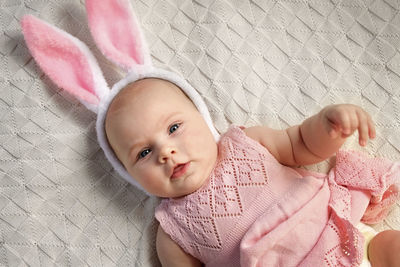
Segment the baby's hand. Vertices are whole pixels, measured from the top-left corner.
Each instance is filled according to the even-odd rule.
[[[351,135],[357,128],[359,133],[359,143],[361,146],[365,146],[369,138],[372,139],[375,137],[376,133],[374,124],[369,114],[361,108],[355,105],[349,104],[342,104],[338,105],[331,105],[326,107],[320,112],[323,117],[323,122],[329,135],[332,139],[339,137],[345,138]]]

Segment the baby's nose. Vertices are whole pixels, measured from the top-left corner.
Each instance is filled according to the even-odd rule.
[[[176,155],[176,149],[172,147],[168,146],[161,148],[161,150],[159,156],[159,161],[160,163],[164,163],[170,159],[175,153]]]

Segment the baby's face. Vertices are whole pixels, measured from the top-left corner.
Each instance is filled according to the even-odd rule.
[[[108,139],[116,155],[134,179],[149,193],[161,197],[180,197],[191,193],[200,188],[207,179],[214,166],[217,156],[217,145],[212,134],[203,118],[194,105],[176,85],[160,79],[144,79],[129,85],[119,93],[112,103],[107,114],[105,127]]]

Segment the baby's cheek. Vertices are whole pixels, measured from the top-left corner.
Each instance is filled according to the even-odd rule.
[[[198,130],[193,130],[189,132],[188,132],[185,137],[185,144],[190,148],[195,148],[197,152],[200,147],[200,149],[205,146],[204,137],[204,133]]]
[[[192,137],[190,141],[191,143],[191,147],[193,147],[192,153],[196,153],[196,157],[199,157],[204,159],[206,158],[211,160],[212,157],[216,150],[216,143],[213,137],[207,133],[203,132],[197,132],[198,133],[195,133],[193,139]],[[212,163],[208,163],[206,164],[210,164]]]
[[[146,170],[144,170],[136,168],[131,168],[133,169],[128,170],[128,173],[132,176],[134,180],[144,187],[145,185],[144,181],[146,181]]]
[[[144,165],[139,168],[136,168],[133,170],[131,175],[135,178],[135,180],[139,183],[146,189],[146,187],[153,187],[160,183],[161,175],[159,169],[153,166],[149,165],[149,166]]]

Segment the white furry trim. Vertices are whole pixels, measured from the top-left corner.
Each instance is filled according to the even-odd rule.
[[[114,85],[110,94],[106,95],[101,101],[99,105],[96,126],[98,141],[106,156],[114,168],[121,176],[125,180],[143,191],[148,195],[150,194],[145,191],[127,171],[118,159],[108,142],[105,131],[105,120],[108,108],[115,96],[128,84],[140,79],[147,78],[157,78],[169,81],[176,85],[190,98],[204,118],[212,133],[216,141],[218,141],[220,136],[218,132],[214,126],[206,104],[196,90],[180,76],[172,72],[150,66],[139,66],[133,70],[123,79]]]

